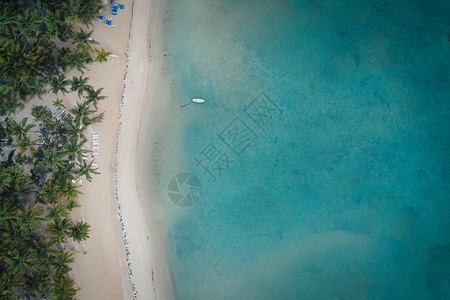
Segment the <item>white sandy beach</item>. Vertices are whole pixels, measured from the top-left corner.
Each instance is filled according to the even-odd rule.
[[[137,177],[136,160],[138,148],[138,137],[143,118],[149,115],[144,113],[148,108],[154,115],[156,123],[161,116],[161,112],[166,110],[162,102],[155,101],[155,95],[150,97],[150,82],[157,80],[159,64],[151,61],[151,50],[150,41],[157,38],[153,27],[161,3],[157,0],[133,0],[121,1],[125,5],[125,9],[119,11],[119,15],[112,18],[113,26],[105,26],[104,22],[95,21],[93,36],[105,50],[113,52],[119,58],[109,58],[108,62],[91,64],[85,75],[90,78],[89,83],[97,88],[104,87],[103,93],[109,97],[99,104],[99,111],[105,111],[104,121],[91,127],[91,131],[86,134],[90,139],[92,134],[99,134],[99,153],[95,160],[98,164],[101,174],[96,176],[93,181],[84,183],[79,201],[82,206],[73,213],[74,220],[81,218],[91,225],[90,239],[80,244],[73,244],[79,251],[76,255],[72,273],[80,290],[77,294],[78,299],[169,299],[173,298],[170,282],[170,273],[167,261],[156,261],[166,245],[159,244],[165,241],[165,227],[149,230],[137,188]],[[75,95],[64,98],[69,107],[77,100]]]

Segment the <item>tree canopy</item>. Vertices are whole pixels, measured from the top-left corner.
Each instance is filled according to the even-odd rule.
[[[70,214],[73,208],[78,206],[77,197],[81,194],[78,183],[80,178],[90,181],[98,171],[86,158],[90,151],[85,148],[87,140],[83,134],[89,125],[102,120],[104,114],[96,112],[98,101],[103,100],[102,88],[96,89],[88,84],[88,78],[82,75],[88,63],[94,62],[91,56],[97,43],[90,38],[92,32],[86,29],[97,15],[101,0],[17,0],[3,3],[0,8],[0,115],[0,299],[72,299],[77,291],[74,280],[69,276],[70,264],[74,262],[74,249],[68,249],[66,241],[81,242],[89,238],[90,226],[82,220],[72,221]],[[29,116],[19,121],[16,114],[29,104],[30,99],[43,96],[50,92],[56,95],[48,104],[32,106]],[[57,97],[60,91],[63,95],[72,92],[79,96],[80,102],[74,107],[65,108],[63,100]],[[78,70],[81,74],[68,79],[65,74],[72,69]],[[67,41],[71,48],[58,46]],[[102,47],[100,53],[106,53]]]
[[[48,83],[53,82],[51,88],[55,90],[55,77],[59,79],[61,70],[67,71],[75,68],[82,73],[86,63],[92,62],[91,54],[93,50],[92,45],[98,43],[90,39],[91,31],[86,32],[81,28],[75,31],[74,22],[83,25],[90,25],[97,15],[101,0],[38,0],[34,1],[20,0],[2,4],[0,11],[0,68],[2,72],[0,76],[0,115],[10,114],[23,107],[25,103],[36,95],[40,96],[45,93]],[[76,46],[73,50],[58,46],[59,41],[65,42],[70,40]]]

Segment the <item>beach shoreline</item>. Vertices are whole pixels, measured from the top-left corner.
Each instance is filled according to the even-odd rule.
[[[136,169],[137,175],[136,179],[137,189],[147,225],[151,247],[152,279],[155,289],[156,299],[176,299],[176,291],[175,282],[172,272],[170,260],[168,242],[167,214],[169,202],[158,193],[156,185],[159,185],[158,172],[160,155],[158,147],[159,141],[165,137],[172,124],[175,104],[170,81],[166,75],[168,66],[165,33],[162,24],[166,21],[169,5],[168,1],[158,1],[156,8],[152,10],[155,15],[153,23],[158,25],[149,27],[151,31],[149,44],[150,54],[150,77],[148,81],[147,102],[143,103],[141,122],[137,139],[139,144],[136,155],[137,164]]]
[[[130,253],[126,247],[126,257],[131,267],[127,270],[133,294],[138,299],[169,299],[173,298],[170,278],[163,275],[168,269],[168,265],[164,262],[158,261],[155,256],[156,250],[166,246],[160,244],[165,238],[165,227],[160,230],[152,230],[142,201],[150,199],[150,203],[157,202],[151,200],[153,196],[138,188],[139,173],[138,168],[139,137],[145,126],[146,120],[157,127],[159,118],[165,114],[161,111],[167,111],[168,106],[153,92],[152,87],[155,87],[155,82],[160,82],[160,65],[151,59],[152,42],[160,38],[157,17],[160,10],[161,1],[142,2],[135,1],[136,6],[129,43],[129,52],[126,76],[124,80],[124,87],[123,100],[119,114],[119,126],[116,176],[118,184],[117,194],[119,207],[123,215],[124,243],[130,245]],[[152,136],[147,135],[145,141],[151,140]],[[148,22],[146,26],[142,24],[144,20]]]
[[[72,245],[76,250],[72,274],[80,291],[76,294],[78,299],[169,299],[173,298],[170,278],[158,274],[169,274],[168,264],[156,262],[152,254],[153,250],[165,246],[158,243],[165,240],[165,232],[153,230],[149,233],[149,223],[146,218],[137,188],[137,166],[138,138],[144,118],[150,117],[143,112],[151,108],[156,121],[164,107],[156,101],[149,102],[151,82],[158,78],[158,64],[151,62],[151,49],[150,41],[159,38],[154,34],[159,31],[155,21],[162,1],[155,0],[149,1],[125,1],[125,9],[112,19],[114,27],[105,26],[102,22],[95,22],[93,37],[100,42],[100,46],[118,56],[117,58],[109,58],[107,63],[91,65],[85,75],[90,78],[89,83],[96,87],[104,87],[104,94],[109,97],[99,104],[99,111],[105,111],[105,118],[102,123],[93,125],[87,132],[89,138],[93,134],[98,135],[100,146],[99,155],[95,159],[99,166],[100,175],[96,176],[92,182],[84,184],[81,188],[83,194],[79,199],[81,206],[73,212],[74,219],[82,219],[91,225],[90,239],[79,244]],[[74,104],[77,99],[69,97],[68,104]]]

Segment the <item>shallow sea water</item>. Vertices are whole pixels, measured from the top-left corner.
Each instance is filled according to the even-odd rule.
[[[177,299],[443,299],[450,294],[450,164],[450,100],[449,95],[450,1],[367,1],[171,0],[164,25],[168,66],[165,72],[170,82],[175,103],[173,118],[164,138],[159,141],[162,151],[153,158],[160,161],[156,186],[161,199],[166,200],[170,257]],[[196,97],[206,98],[206,103],[183,106]]]

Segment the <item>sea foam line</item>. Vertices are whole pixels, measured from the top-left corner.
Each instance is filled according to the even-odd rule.
[[[135,0],[132,0],[131,11],[131,16],[129,32],[126,50],[125,53],[125,61],[126,61],[123,78],[123,84],[120,103],[119,107],[118,122],[119,120],[117,135],[116,139],[115,168],[114,174],[116,202],[117,206],[117,213],[118,215],[122,233],[123,244],[125,249],[125,258],[127,266],[127,278],[132,290],[133,295],[133,299],[137,299],[137,292],[133,278],[133,274],[132,269],[130,258],[130,250],[128,246],[127,234],[125,229],[125,225],[123,221],[122,213],[119,196],[118,179],[118,167],[119,159],[118,155],[119,145],[119,141],[122,125],[122,113],[124,105],[125,99],[126,81],[128,72],[129,62],[129,55],[131,35],[133,26],[133,17]]]

